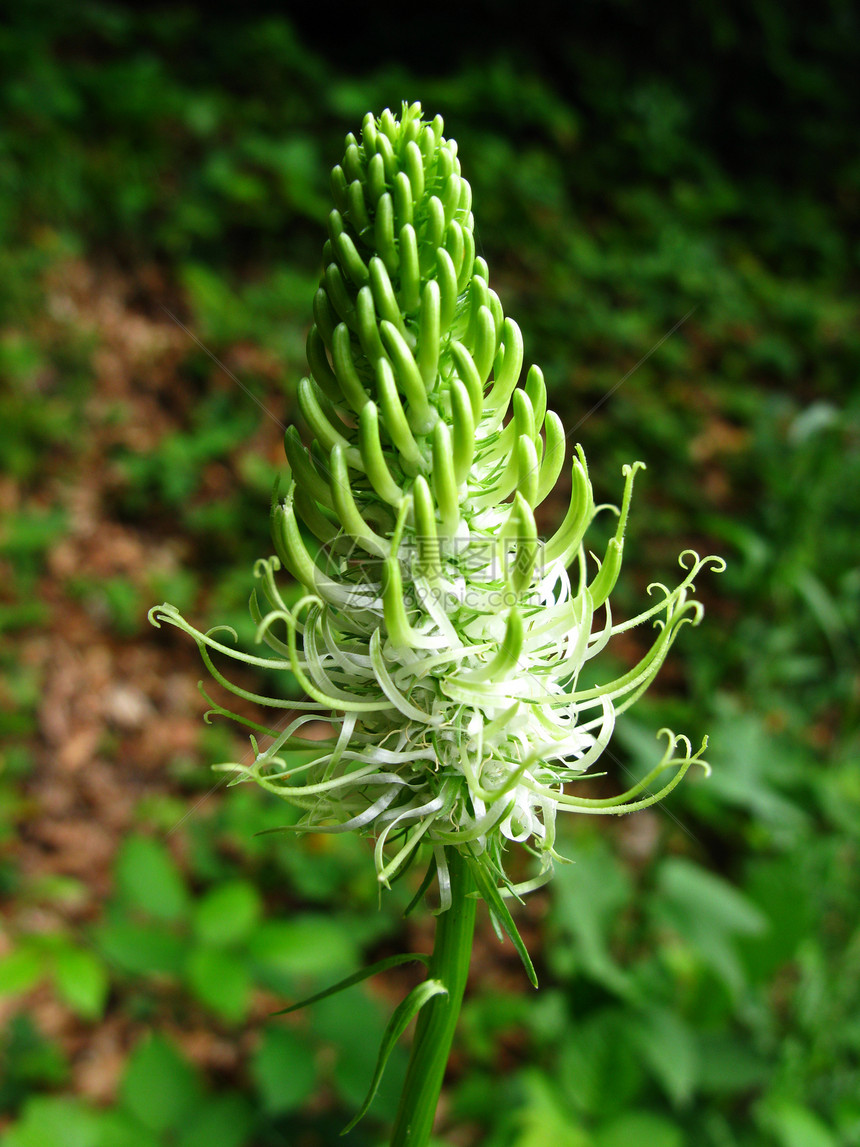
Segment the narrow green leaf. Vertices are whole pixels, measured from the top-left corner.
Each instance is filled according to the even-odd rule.
[[[356,972],[326,989],[284,1009],[270,1014],[273,1016],[279,1016],[294,1012],[340,992],[376,974],[396,966],[411,962],[420,962],[429,965],[429,956],[419,953],[407,953],[384,958]]]
[[[497,920],[516,948],[532,986],[538,988],[537,977],[530,957],[523,941],[495,883],[482,865],[473,858],[470,858],[470,868],[476,885],[480,894]]]
[[[417,1014],[433,997],[448,993],[445,987],[439,980],[426,980],[417,986],[401,1003],[394,1011],[384,1033],[371,1083],[366,1097],[359,1111],[340,1134],[345,1136],[356,1125],[368,1110],[375,1096],[390,1054],[410,1022]]]
[[[418,890],[402,914],[404,918],[408,917],[418,904],[431,883],[436,871],[436,861],[434,855],[431,859],[424,877]]]

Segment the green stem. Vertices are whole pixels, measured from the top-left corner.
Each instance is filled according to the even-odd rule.
[[[427,977],[440,980],[447,989],[447,995],[436,996],[422,1009],[417,1022],[410,1060],[391,1141],[390,1147],[426,1147],[430,1140],[437,1105],[469,969],[477,903],[476,897],[468,895],[474,888],[466,862],[457,849],[450,849],[447,856],[451,883],[452,906],[437,918],[435,942]]]

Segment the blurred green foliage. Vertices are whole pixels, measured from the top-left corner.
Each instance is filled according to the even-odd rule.
[[[659,724],[711,735],[713,777],[677,789],[666,809],[627,823],[571,826],[561,847],[576,863],[560,867],[530,940],[543,986],[536,997],[512,974],[472,978],[446,1116],[488,1147],[857,1147],[860,1143],[860,804],[857,660],[860,493],[860,163],[857,158],[856,5],[706,5],[660,18],[625,0],[589,1],[564,18],[533,11],[528,36],[507,2],[475,40],[467,26],[444,62],[428,56],[416,31],[366,15],[346,60],[311,9],[289,21],[262,4],[219,18],[186,6],[149,11],[113,2],[72,7],[42,2],[17,6],[0,31],[0,427],[0,467],[23,494],[0,526],[0,629],[16,636],[53,620],[39,590],[47,553],[68,527],[62,474],[83,458],[96,416],[90,403],[99,329],[47,313],[51,275],[75,260],[140,281],[132,305],[149,312],[166,305],[277,419],[289,420],[328,206],[327,171],[365,111],[420,98],[458,140],[493,281],[547,375],[556,409],[585,445],[601,497],[617,497],[621,463],[643,457],[620,601],[629,606],[686,544],[727,556],[729,571],[708,593],[706,622],[673,652],[674,677],[619,730],[618,772],[645,771]],[[113,893],[98,921],[49,931],[13,925],[0,966],[0,996],[47,988],[87,1026],[111,1011],[150,1031],[132,1047],[115,1104],[103,1110],[72,1096],[64,1054],[20,1014],[0,1038],[1,1147],[197,1146],[256,1147],[331,1143],[365,1092],[386,1012],[362,988],[315,1006],[298,1024],[263,1020],[266,1012],[404,943],[405,886],[378,903],[363,843],[255,834],[290,824],[291,813],[241,787],[185,820],[209,779],[199,762],[228,758],[234,743],[217,727],[203,730],[196,755],[175,760],[174,794],[146,801],[116,860]],[[251,562],[266,550],[266,504],[278,468],[253,438],[265,416],[189,337],[169,400],[170,429],[151,451],[110,446],[110,514],[145,537],[181,540],[183,565],[97,579],[74,572],[64,587],[115,642],[141,642],[146,604],[165,598],[232,622],[245,640]],[[36,735],[41,680],[5,645],[0,772],[0,892],[15,906],[75,897],[67,884],[32,889],[11,863],[14,835],[29,813],[30,739]],[[193,1021],[243,1044],[241,1066],[226,1079],[193,1067],[174,1035]],[[402,1060],[391,1065],[357,1146],[378,1144],[395,1105]],[[259,352],[247,369],[232,365],[235,347]]]

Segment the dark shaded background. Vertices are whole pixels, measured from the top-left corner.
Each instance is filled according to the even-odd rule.
[[[385,1018],[411,982],[409,970],[280,1022],[268,1013],[374,957],[430,946],[433,921],[400,915],[416,886],[411,876],[378,903],[366,841],[253,835],[293,817],[253,790],[211,791],[210,764],[248,751],[230,726],[202,724],[196,655],[178,636],[146,626],[147,606],[169,599],[201,624],[229,621],[247,641],[252,560],[268,552],[267,507],[299,378],[328,205],[327,173],[365,112],[419,98],[457,140],[494,286],[548,377],[554,406],[584,445],[600,498],[618,498],[621,464],[642,457],[618,609],[634,610],[652,579],[672,579],[685,546],[725,555],[729,571],[702,584],[706,621],[682,636],[653,691],[619,731],[605,794],[654,761],[659,726],[711,737],[712,778],[679,788],[665,807],[615,821],[571,823],[563,847],[575,861],[516,911],[543,983],[537,997],[483,917],[463,1022],[440,1115],[440,1142],[497,1147],[736,1147],[829,1147],[860,1144],[860,975],[856,639],[858,608],[858,291],[857,6],[761,3],[653,10],[631,4],[438,6],[337,18],[323,5],[246,4],[229,16],[190,6],[32,4],[9,12],[0,31],[0,607],[3,749],[0,776],[0,1146],[152,1147],[328,1145],[362,1097]],[[381,1144],[396,1101],[401,1055],[353,1143]],[[643,644],[634,630],[619,655],[632,663]],[[563,489],[543,524],[563,510]]]

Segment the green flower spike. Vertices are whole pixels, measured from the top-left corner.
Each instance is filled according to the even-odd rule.
[[[254,728],[271,739],[249,763],[216,766],[258,784],[302,809],[299,831],[360,832],[373,838],[377,879],[387,886],[425,843],[431,851],[443,917],[466,888],[477,890],[530,964],[502,899],[537,887],[551,876],[559,811],[602,815],[635,811],[661,800],[702,756],[669,730],[663,759],[631,790],[607,800],[576,795],[576,782],[601,758],[619,716],[648,688],[683,623],[699,624],[703,610],[688,596],[702,567],[722,568],[721,559],[682,553],[683,578],[676,587],[650,586],[658,600],[638,616],[614,625],[608,599],[619,574],[634,478],[642,463],[626,467],[618,525],[601,562],[589,563],[582,539],[597,510],[582,447],[573,451],[570,507],[556,533],[541,541],[533,511],[553,489],[564,465],[566,438],[537,365],[523,374],[523,337],[490,286],[487,263],[475,254],[471,190],[439,116],[427,124],[417,104],[365,118],[360,141],[348,134],[343,162],[331,173],[334,203],[307,349],[310,373],[297,387],[298,406],[310,433],[310,448],[291,427],[284,441],[292,478],[271,509],[276,556],[258,563],[251,610],[271,657],[253,656],[193,627],[167,603],[151,614],[190,633],[217,680],[236,694],[274,709],[300,712],[283,728]],[[598,687],[578,688],[579,671],[617,635],[648,620],[657,627],[653,646],[631,670]],[[232,684],[213,664],[213,652],[285,674],[299,683],[309,700],[257,696]],[[508,842],[523,843],[539,861],[533,879],[514,885],[505,873]],[[284,568],[305,590],[295,605],[287,605],[277,576]],[[332,728],[327,742],[303,738],[302,725],[322,719]]]

